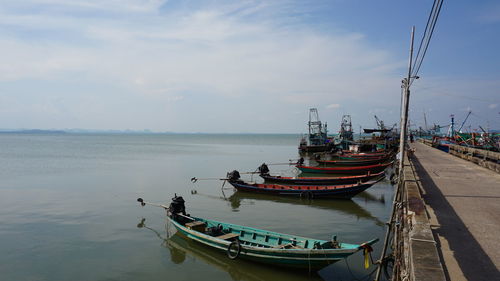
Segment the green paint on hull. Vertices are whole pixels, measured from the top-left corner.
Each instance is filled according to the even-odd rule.
[[[238,258],[242,258],[258,262],[283,266],[289,266],[305,268],[320,268],[349,256],[353,254],[361,249],[360,245],[355,244],[339,243],[337,248],[333,248],[331,241],[314,239],[267,231],[259,229],[199,218],[193,218],[197,221],[204,222],[207,229],[212,228],[218,228],[222,230],[224,234],[232,234],[236,236],[241,245],[241,251]],[[191,239],[222,251],[227,251],[228,247],[232,241],[217,238],[217,236],[211,236],[201,232],[186,228],[185,226],[169,218],[176,228],[184,235]],[[378,239],[367,242],[367,244],[374,244]]]

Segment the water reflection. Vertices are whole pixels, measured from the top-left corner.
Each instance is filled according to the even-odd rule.
[[[194,258],[228,273],[232,280],[249,280],[253,281],[270,280],[322,280],[316,272],[311,273],[294,270],[289,268],[285,269],[267,266],[241,260],[231,260],[223,253],[214,249],[198,243],[189,239],[178,232],[169,237],[168,233],[164,236],[157,230],[146,226],[144,217],[136,227],[147,229],[153,232],[162,241],[161,245],[169,250],[171,261],[175,264],[181,264],[185,262],[188,257]]]
[[[232,195],[227,196],[223,190],[221,196],[201,193],[196,191],[197,192],[190,192],[194,195],[202,196],[207,198],[226,201],[230,203],[231,211],[238,212],[243,202],[252,205],[254,204],[253,200],[260,201],[268,201],[287,204],[307,206],[327,210],[334,210],[349,215],[355,215],[357,219],[365,219],[374,221],[377,226],[384,226],[385,223],[358,204],[350,199],[320,200],[296,198],[294,197],[283,197],[257,193],[235,191]],[[385,198],[382,194],[380,198],[366,192],[362,192],[358,196],[364,199],[365,202],[370,201],[380,203],[385,205]]]
[[[299,205],[306,205],[315,208],[339,211],[340,212],[349,215],[355,215],[359,220],[360,218],[374,221],[376,225],[383,227],[384,223],[374,216],[368,211],[350,199],[342,200],[311,200],[289,197],[282,197],[256,193],[240,192],[237,191],[226,199],[230,202],[232,209],[238,209],[244,200],[265,200],[280,203]]]
[[[356,197],[361,198],[363,198],[365,202],[376,202],[380,203],[384,205],[386,204],[385,199],[385,195],[383,194],[380,195],[380,197],[377,197],[372,194],[368,192],[364,191],[356,195]]]

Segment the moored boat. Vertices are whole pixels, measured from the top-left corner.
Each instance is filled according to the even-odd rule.
[[[377,164],[387,162],[388,158],[386,157],[377,157],[379,158],[365,159],[345,160],[326,160],[316,159],[315,161],[320,164],[324,165],[335,166],[362,166],[366,165]]]
[[[360,175],[347,176],[335,177],[288,177],[266,174],[260,174],[260,176],[267,182],[282,183],[286,184],[305,185],[324,185],[347,184],[352,184],[361,182],[365,182],[372,179],[380,177],[385,176],[384,171],[376,173],[368,173]]]
[[[179,231],[190,239],[225,252],[230,259],[242,258],[258,262],[281,266],[289,266],[313,269],[321,268],[345,258],[361,250],[370,248],[379,239],[374,239],[362,244],[350,244],[337,241],[336,236],[331,240],[321,240],[280,233],[244,226],[191,216],[186,213],[184,201],[182,197],[175,196],[169,206],[146,202],[140,198],[138,200],[142,206],[146,204],[164,208],[167,212],[167,218],[175,227]]]
[[[389,166],[394,162],[388,162],[386,163],[376,164],[363,166],[343,167],[332,167],[310,166],[305,166],[299,163],[296,167],[302,172],[307,173],[312,173],[335,174],[364,174],[369,172],[372,173],[377,173],[385,170]]]
[[[381,150],[373,152],[357,152],[342,150],[344,151],[326,152],[319,152],[314,154],[314,157],[317,159],[328,157],[334,160],[336,159],[347,160],[367,159],[380,158],[386,157],[387,158],[394,156],[394,152],[390,150]]]
[[[379,178],[360,183],[337,185],[295,185],[273,184],[248,183],[241,180],[229,180],[229,183],[239,191],[265,193],[283,196],[293,196],[307,198],[350,198],[367,189],[382,179],[384,178],[379,176]]]
[[[347,153],[336,155],[333,156],[336,157],[340,159],[348,160],[363,159],[368,159],[379,158],[383,157],[388,158],[394,155],[391,153],[383,152],[381,153]]]

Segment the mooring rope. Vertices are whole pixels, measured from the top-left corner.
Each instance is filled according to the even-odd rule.
[[[348,261],[347,263],[347,258],[344,258],[344,260],[346,264],[348,270],[352,277],[351,281],[352,280],[359,281],[369,280],[372,275],[376,272],[377,268],[376,266],[371,272],[364,276],[360,278],[357,278],[353,273],[350,268]]]

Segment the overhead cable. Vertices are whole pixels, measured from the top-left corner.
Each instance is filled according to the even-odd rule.
[[[423,36],[415,58],[414,65],[413,65],[411,78],[410,85],[415,79],[420,69],[426,54],[429,45],[440,13],[441,7],[442,9],[443,0],[434,0],[433,6],[431,10]]]

